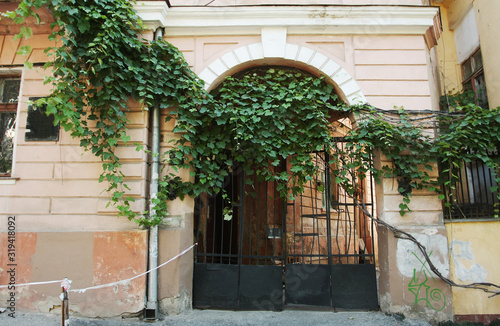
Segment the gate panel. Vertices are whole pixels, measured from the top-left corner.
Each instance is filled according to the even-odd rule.
[[[250,265],[248,266],[241,266],[240,275],[240,282],[239,287],[240,291],[239,296],[239,309],[258,310],[283,310],[283,271],[281,266],[268,266]]]
[[[330,282],[331,272],[328,265],[308,264],[298,264],[294,265],[290,264],[285,266],[285,282],[286,304],[310,305],[317,306],[322,306],[331,307],[331,289]]]
[[[347,309],[378,309],[378,300],[376,283],[372,234],[374,230],[373,221],[358,208],[352,196],[348,196],[342,188],[335,183],[335,167],[330,164],[329,153],[323,151],[311,154],[311,158],[319,168],[316,178],[305,185],[303,193],[293,201],[288,201],[285,232],[286,236],[285,295],[287,304],[295,304],[319,306]],[[353,180],[359,187],[358,200],[362,200],[373,216],[373,185],[371,178],[367,178],[368,184],[358,180]],[[336,146],[343,146],[341,140]]]
[[[194,277],[193,306],[199,308],[211,308],[234,309],[238,309],[238,282],[239,266],[235,265],[211,264],[196,263],[194,267]]]
[[[378,302],[375,265],[371,264],[346,264],[344,265],[332,265],[331,267],[333,300],[332,304],[334,308],[349,309],[355,309],[378,310]]]
[[[283,272],[282,223],[284,213],[283,202],[276,193],[274,183],[260,182],[254,178],[253,186],[245,185],[245,174],[237,169],[226,178],[224,189],[228,197],[224,198],[221,194],[211,196],[204,194],[197,199],[197,208],[195,218],[197,225],[195,235],[199,244],[195,256],[195,267],[193,293],[193,306],[199,308],[208,308],[267,310],[283,310]]]

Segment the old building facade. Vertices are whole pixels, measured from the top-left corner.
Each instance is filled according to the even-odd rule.
[[[236,186],[246,200],[241,207],[239,223],[232,226],[221,220],[216,198],[174,200],[169,203],[169,215],[158,230],[158,263],[164,263],[198,241],[199,245],[157,271],[157,298],[151,307],[147,301],[152,292],[146,276],[128,280],[148,270],[149,232],[124,219],[116,219],[116,211],[106,205],[110,199],[98,181],[101,165],[99,159],[80,148],[79,141],[71,138],[68,133],[56,128],[49,135],[37,133],[37,121],[30,109],[29,100],[50,95],[51,88],[42,82],[48,72],[39,67],[48,60],[43,51],[49,44],[50,12],[42,11],[42,25],[33,24],[34,35],[27,40],[14,38],[19,27],[7,20],[0,21],[1,32],[0,71],[2,94],[12,94],[1,102],[1,130],[13,145],[9,154],[2,143],[2,157],[11,163],[0,178],[0,245],[0,284],[8,284],[9,278],[4,272],[8,266],[9,220],[15,220],[16,284],[57,280],[67,277],[72,280],[72,289],[84,289],[123,280],[128,281],[112,286],[71,293],[71,310],[76,314],[105,317],[150,310],[171,314],[195,307],[271,309],[284,309],[289,303],[358,309],[374,309],[437,321],[448,320],[459,314],[466,319],[474,315],[498,316],[498,298],[488,299],[486,294],[451,287],[431,274],[416,247],[409,241],[395,238],[391,231],[377,226],[347,202],[326,200],[312,188],[298,200],[282,204],[264,200],[273,190],[263,185],[260,203],[244,195],[244,186]],[[482,1],[469,1],[472,7],[462,8],[454,1],[391,0],[269,1],[139,1],[133,6],[149,29],[150,40],[160,31],[163,38],[180,49],[192,69],[205,83],[206,90],[215,90],[225,77],[266,66],[288,67],[326,78],[346,104],[368,103],[384,110],[402,106],[409,110],[439,110],[439,95],[451,88],[447,81],[452,77],[455,86],[463,84],[456,68],[476,53],[480,43],[474,43],[462,54],[457,34],[471,9],[476,16],[489,103],[498,106],[493,59],[498,52],[488,28],[479,23],[490,19]],[[399,208],[402,198],[392,180],[383,180],[379,185],[367,185],[367,195],[378,218],[413,235],[432,253],[431,259],[442,274],[457,281],[476,281],[474,270],[487,271],[479,276],[482,281],[496,281],[494,251],[482,251],[494,237],[498,221],[446,223],[441,202],[436,193],[421,190],[413,194],[410,213],[400,216]],[[150,181],[149,156],[130,145],[122,145],[117,148],[134,202],[133,209],[139,213],[147,206]],[[60,288],[56,283],[16,287],[17,309],[42,312],[58,311]],[[141,110],[140,104],[129,101],[130,142],[151,147],[152,121],[147,111]],[[167,114],[163,111],[159,133],[160,151],[168,150],[175,121],[163,122]],[[28,58],[16,52],[27,43],[34,49]],[[2,11],[15,9],[16,3],[0,3]],[[1,301],[9,300],[9,290],[0,289]],[[470,295],[476,295],[479,307],[470,307]],[[26,59],[35,64],[32,70],[22,65]],[[269,283],[261,286],[262,280],[252,278],[262,274]],[[294,289],[306,290],[307,296],[296,295]],[[388,163],[379,158],[374,164]],[[261,287],[256,293],[247,290]]]

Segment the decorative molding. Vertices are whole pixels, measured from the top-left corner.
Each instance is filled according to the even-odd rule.
[[[417,34],[424,35],[428,28],[434,25],[434,18],[438,13],[439,7],[421,6],[325,6],[247,6],[225,7],[177,7],[169,8],[165,3],[153,1],[138,1],[134,7],[146,25],[159,23],[166,28],[166,36],[241,35],[259,35],[262,28],[287,26],[288,34],[350,34],[362,35],[385,34]]]
[[[277,55],[277,51],[274,49],[275,45],[270,42],[261,42],[243,46],[223,55],[215,60],[204,69],[198,76],[206,82],[205,88],[208,89],[212,88],[212,84],[218,80],[228,72],[228,70],[243,63],[266,58],[281,58],[306,64],[315,68],[334,82],[340,92],[339,96],[350,105],[366,103],[367,101],[358,84],[348,72],[332,59],[310,48],[294,44],[286,43],[284,51],[280,51],[281,55]],[[264,55],[267,53],[272,55]]]
[[[166,2],[158,1],[137,1],[133,7],[139,16],[143,21],[144,25],[148,28],[154,31],[159,27],[167,25],[167,14],[170,9]]]

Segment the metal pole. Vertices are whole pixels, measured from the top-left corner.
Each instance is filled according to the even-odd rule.
[[[158,226],[157,225],[150,227],[149,234],[149,262],[148,267],[150,271],[148,278],[148,293],[146,309],[146,319],[153,320],[157,319],[157,277],[158,277],[156,268],[158,265]],[[158,106],[155,106],[152,110],[153,119],[152,124],[152,144],[151,153],[152,157],[151,172],[150,197],[150,215],[152,218],[155,214],[155,212],[153,200],[156,199],[158,191],[159,167],[159,139],[160,117],[160,111]]]
[[[61,297],[62,301],[61,309],[62,321],[62,326],[68,326],[69,324],[69,301],[68,294],[67,290],[69,289],[69,284],[70,282],[66,277],[61,284],[62,289],[62,293]]]
[[[158,265],[158,226],[156,225],[151,227],[149,233],[149,262],[148,266],[151,271],[149,274],[148,283],[147,300],[145,312],[145,319],[150,320],[157,320],[158,300],[158,291],[157,287],[158,283],[158,277],[156,269]],[[152,109],[152,139],[151,152],[152,160],[150,174],[151,181],[150,186],[150,204],[149,209],[151,218],[155,215],[154,205],[153,201],[157,196],[159,186],[158,182],[159,178],[160,132],[160,109],[158,104],[155,104]],[[163,30],[160,26],[155,32],[153,37],[157,40],[163,38]]]
[[[62,325],[63,326],[65,326],[65,299],[64,295],[65,291],[63,286],[62,289],[62,296],[63,296],[61,308]]]

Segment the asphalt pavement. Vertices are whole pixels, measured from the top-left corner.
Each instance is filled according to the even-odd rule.
[[[191,310],[178,315],[168,316],[161,316],[155,321],[145,321],[137,317],[125,318],[85,318],[70,316],[69,325],[74,326],[141,326],[158,325],[187,326],[220,325],[224,326],[237,325],[283,325],[287,326],[302,325],[327,325],[350,326],[358,325],[379,326],[428,326],[432,325],[422,320],[408,319],[398,315],[390,315],[379,312],[343,312],[321,311],[285,310],[280,312],[264,311],[232,311],[210,310]],[[11,326],[29,326],[62,325],[61,315],[52,314],[37,314],[16,312],[15,318],[10,317],[5,313],[0,314],[0,325]]]

